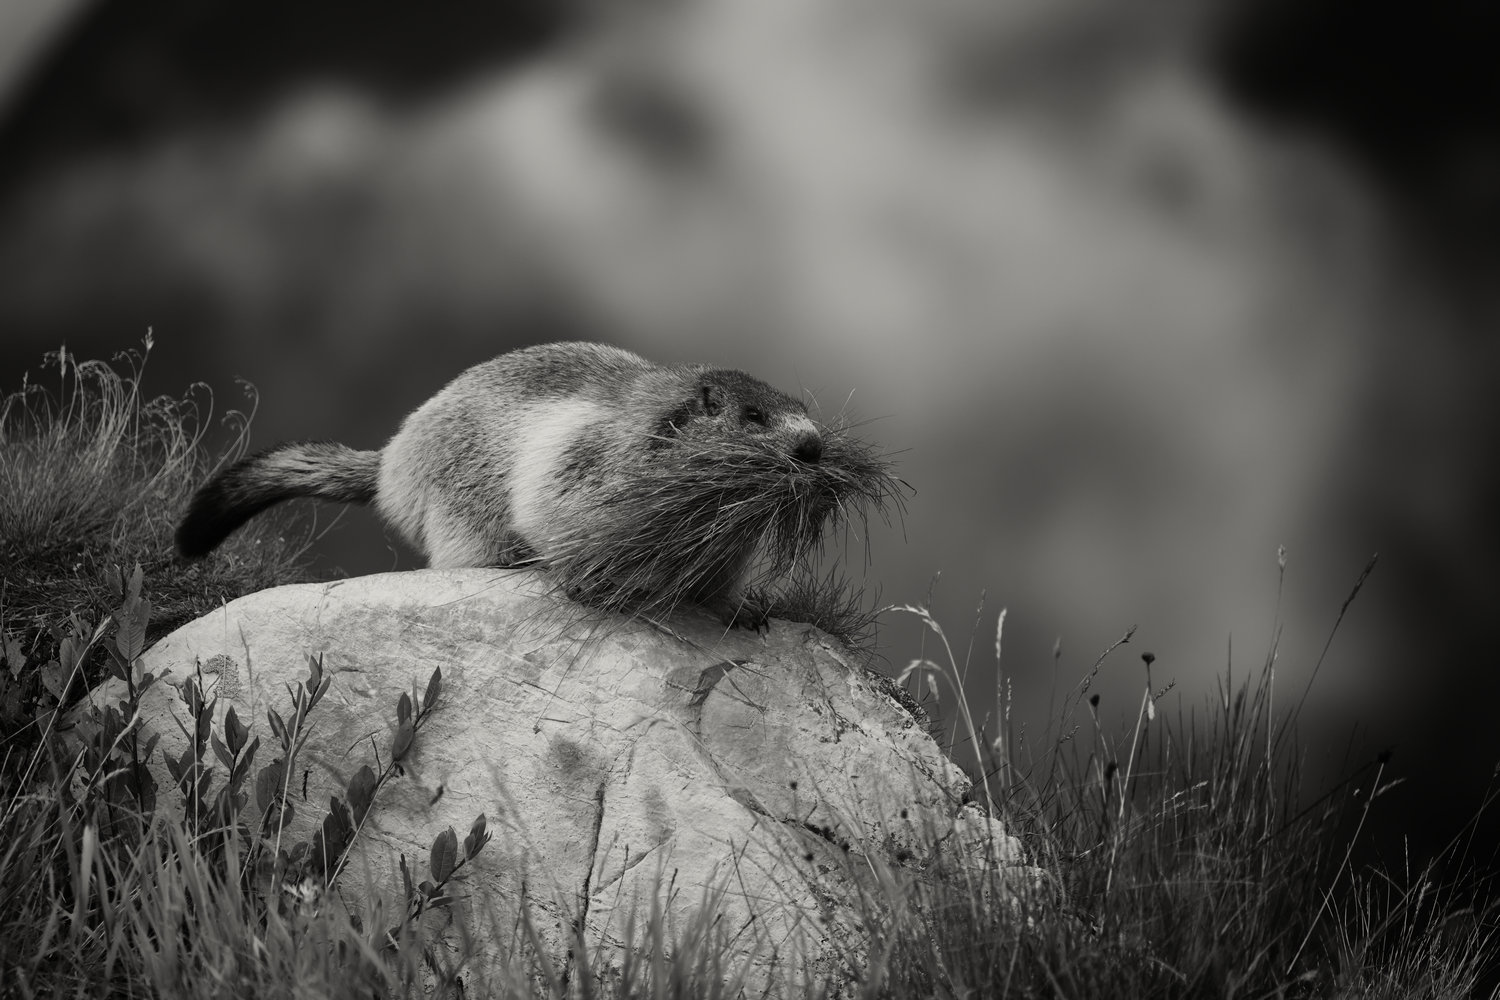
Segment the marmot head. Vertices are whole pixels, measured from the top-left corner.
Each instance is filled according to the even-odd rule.
[[[802,402],[741,371],[726,369],[700,369],[693,371],[688,397],[677,401],[660,420],[653,436],[654,448],[680,441],[737,441],[754,442],[791,456],[799,462],[816,465],[823,455],[823,439]]]
[[[656,369],[633,386],[629,409],[634,416],[641,401],[650,401],[646,461],[620,460],[590,494],[590,506],[606,515],[553,537],[547,556],[552,573],[570,593],[605,607],[665,613],[683,599],[703,604],[732,599],[744,588],[774,579],[808,564],[830,526],[900,506],[905,488],[884,458],[853,435],[846,421],[817,425],[800,401],[741,371],[696,366]]]

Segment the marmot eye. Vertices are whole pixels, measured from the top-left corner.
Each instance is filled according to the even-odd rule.
[[[754,423],[763,426],[767,423],[765,416],[759,408],[751,406],[745,408],[743,412],[743,419],[747,422]]]

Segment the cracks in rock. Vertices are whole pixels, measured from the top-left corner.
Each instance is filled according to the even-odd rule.
[[[570,981],[575,958],[574,944],[582,941],[587,922],[591,898],[591,884],[595,867],[598,861],[598,852],[605,811],[605,795],[610,778],[607,773],[595,790],[596,809],[588,856],[588,865],[585,871],[581,894],[580,913],[573,922],[574,940],[569,946],[561,980],[565,986]]]
[[[754,661],[746,659],[721,660],[704,669],[700,672],[697,684],[688,702],[688,708],[694,712],[694,726],[701,729],[701,715],[707,700],[722,680],[734,670],[751,666]],[[763,713],[768,709],[750,698],[736,686],[735,691],[744,702]]]
[[[594,869],[598,860],[598,851],[605,811],[605,795],[608,782],[608,777],[598,785],[595,794],[597,807],[591,837],[589,853],[589,864],[586,870],[583,883],[583,910],[580,920],[580,928],[586,919],[590,896],[590,887]]]
[[[772,814],[751,796],[736,799],[750,811],[767,819],[801,845],[797,851],[803,864],[796,863],[790,855],[782,855],[786,864],[775,869],[787,875],[791,881],[784,884],[778,875],[774,882],[784,892],[791,892],[790,885],[798,884],[815,906],[825,934],[840,908],[840,880],[863,867],[865,852],[862,845],[858,848],[832,827],[792,816],[779,817]],[[827,844],[832,850],[826,852],[830,857],[823,863],[817,862],[818,843]],[[741,869],[738,855],[735,859],[736,874]],[[742,881],[741,886],[746,898],[751,898]],[[763,868],[766,874],[771,876],[773,868]]]
[[[689,703],[695,707],[701,707],[721,679],[728,675],[734,669],[748,665],[752,661],[743,659],[737,660],[723,660],[711,665],[700,672],[698,683]]]
[[[731,790],[730,796],[749,811],[790,830],[809,833],[841,851],[847,853],[853,849],[853,845],[849,839],[840,835],[838,831],[830,826],[816,824],[807,820],[800,820],[795,817],[784,817],[773,815],[747,790]],[[735,791],[741,791],[743,794],[734,794]]]
[[[904,730],[916,725],[925,732],[929,732],[932,723],[927,713],[905,687],[897,683],[894,679],[872,671],[866,671],[866,678],[876,690],[894,703],[908,717],[900,727]]]
[[[747,659],[722,660],[703,669],[699,674],[698,681],[686,706],[690,714],[683,724],[692,737],[691,746],[700,759],[711,769],[725,789],[733,789],[737,785],[705,743],[703,736],[703,710],[708,699],[723,679],[736,669],[750,667],[755,661]],[[736,686],[735,691],[742,702],[756,709],[764,716],[768,711],[767,706],[757,703]]]
[[[824,736],[818,737],[821,742],[841,743],[844,735],[850,732],[864,733],[864,728],[840,713],[831,700],[824,702],[834,731],[831,738]]]
[[[604,787],[612,781],[618,783],[623,791],[627,791],[635,763],[636,754],[640,747],[639,742],[632,742],[610,764],[604,781],[599,790],[599,809],[594,837],[590,874],[599,866],[599,855],[603,813]],[[590,891],[590,883],[585,881],[585,890],[590,897],[603,892],[618,882],[631,870],[670,840],[674,831],[669,825],[666,833],[654,844],[638,855],[632,856],[629,843],[625,844],[625,859],[620,870],[606,878]],[[618,843],[619,835],[617,831],[605,853]],[[660,720],[645,720],[648,730]],[[605,874],[600,870],[601,878]]]
[[[839,837],[833,828],[826,826],[819,826],[809,822],[802,822],[801,827],[822,839],[831,845],[846,853],[851,850],[851,844],[848,839]],[[783,820],[782,822],[790,824],[792,820]]]
[[[720,760],[706,747],[698,743],[695,748],[717,777],[725,794],[748,811],[764,818],[783,829],[804,837],[810,835],[841,853],[859,852],[863,840],[840,829],[837,820],[833,824],[813,822],[813,815],[821,810],[818,803],[800,814],[774,815],[757,797],[753,791],[729,775]],[[825,744],[843,744],[845,736],[868,737],[871,733],[866,723],[839,710],[839,702],[834,696],[825,694],[813,703],[812,709],[821,724],[801,728],[803,733]],[[701,742],[702,714],[710,695],[721,688],[725,678],[738,668],[753,666],[754,660],[720,660],[701,670],[687,706],[694,712],[688,728]],[[859,776],[854,755],[859,752],[859,745],[852,744],[835,770],[848,776],[857,783]],[[736,691],[743,703],[766,714],[770,709],[747,697],[736,685]],[[825,818],[832,818],[826,810],[829,804],[823,803]]]
[[[750,790],[740,785],[732,785],[726,784],[724,790],[727,797],[736,802],[749,811],[777,822],[784,821],[772,815],[758,800]]]

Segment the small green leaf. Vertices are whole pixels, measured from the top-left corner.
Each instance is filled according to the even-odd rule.
[[[211,733],[214,711],[217,701],[217,697],[208,702],[196,716],[196,742],[201,747],[207,745]]]
[[[239,759],[236,765],[234,783],[242,783],[245,776],[252,773],[254,759],[260,744],[259,738],[255,737]]]
[[[340,860],[350,845],[354,834],[351,816],[347,806],[340,798],[333,796],[330,800],[330,807],[320,830],[315,836],[314,865],[320,865],[318,872],[327,875],[333,875]]]
[[[441,687],[441,668],[435,668],[428,684],[422,700],[423,709],[428,710],[432,708],[438,699]]]
[[[227,708],[224,726],[228,748],[237,757],[244,746],[249,735],[249,730],[238,718],[233,706]]]
[[[255,793],[257,806],[262,813],[268,812],[281,796],[285,772],[283,762],[277,758],[258,772],[255,782]]]
[[[469,833],[466,837],[464,843],[464,852],[467,859],[473,859],[490,840],[490,836],[486,831],[486,816],[482,812],[474,822]]]
[[[169,769],[172,773],[182,794],[188,797],[192,797],[196,786],[199,770],[193,758],[193,750],[190,748],[184,751],[174,769],[169,762]]]
[[[349,783],[347,790],[348,800],[356,824],[362,822],[372,802],[376,784],[376,775],[369,765],[364,765],[358,770]]]
[[[141,654],[144,648],[146,628],[149,620],[150,612],[150,603],[137,595],[129,595],[116,613],[118,628],[114,641],[117,649],[122,657],[128,662],[134,662]]]
[[[115,604],[121,603],[125,595],[124,584],[124,573],[122,568],[117,564],[108,568],[104,573],[104,583],[111,601]]]
[[[19,678],[25,660],[23,648],[17,636],[7,632],[3,638],[3,651],[0,656],[5,662],[11,675]]]
[[[40,674],[42,682],[47,691],[51,693],[56,700],[61,701],[63,697],[68,675],[59,660],[51,660],[41,668]]]
[[[440,884],[446,881],[452,874],[456,864],[457,854],[457,837],[453,828],[449,827],[435,838],[431,849],[430,868],[434,879]]]
[[[210,734],[212,748],[215,755],[220,762],[228,769],[232,769],[233,763],[233,758],[225,744],[220,739],[217,734]]]
[[[353,823],[351,814],[344,800],[336,796],[331,796],[329,818],[335,822],[337,829],[344,840],[353,835]]]
[[[187,702],[188,714],[195,718],[201,715],[203,706],[202,693],[196,678],[190,676],[184,683],[182,689],[183,698]]]
[[[410,721],[404,721],[399,725],[391,746],[391,755],[394,761],[403,760],[413,740],[413,728]]]
[[[404,725],[410,720],[412,713],[412,701],[409,695],[404,691],[398,700],[397,711],[398,725]]]
[[[58,652],[58,661],[65,674],[70,674],[77,663],[85,645],[84,639],[73,636],[67,636],[60,642]]]
[[[273,733],[280,741],[284,750],[288,748],[288,736],[283,719],[275,709],[268,709],[268,722]]]
[[[322,678],[322,657],[320,653],[318,656],[308,655],[309,678],[307,688],[309,692],[316,692],[320,685]]]
[[[183,774],[182,766],[177,759],[169,754],[164,756],[164,763],[166,764],[169,774],[175,782],[182,784]]]
[[[198,770],[194,798],[201,802],[205,802],[213,780],[213,772],[211,767],[200,767]]]

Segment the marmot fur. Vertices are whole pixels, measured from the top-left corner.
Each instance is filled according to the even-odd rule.
[[[802,403],[743,372],[700,365],[659,366],[623,349],[588,343],[556,343],[514,351],[469,369],[411,414],[382,451],[361,451],[330,443],[288,443],[242,460],[218,473],[196,493],[175,536],[183,557],[203,557],[246,520],[275,503],[301,496],[373,505],[434,567],[507,566],[539,559],[571,595],[602,606],[666,612],[683,600],[702,605],[734,620],[758,553],[766,556],[771,572],[785,572],[817,545],[827,522],[896,497],[898,484],[884,463],[841,429],[816,426]]]

